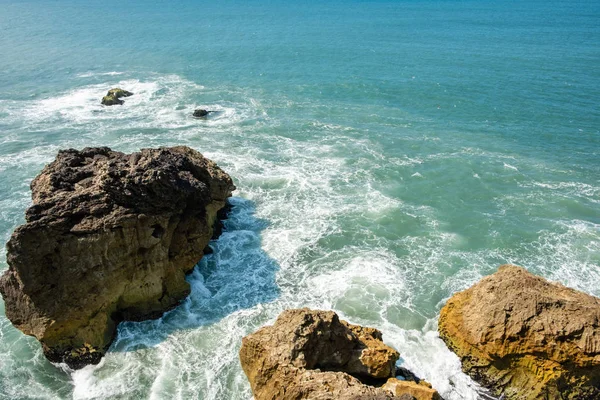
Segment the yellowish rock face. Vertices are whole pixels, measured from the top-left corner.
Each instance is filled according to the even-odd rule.
[[[439,332],[442,339],[461,359],[464,371],[485,386],[492,388],[498,394],[504,394],[506,399],[600,399],[600,299],[548,281],[532,274],[520,267],[505,264],[494,274],[483,279],[472,287],[453,296],[441,310],[439,322]]]
[[[423,381],[418,383],[416,382],[399,380],[395,378],[390,378],[382,388],[390,392],[396,396],[400,396],[404,394],[408,394],[412,396],[417,400],[441,400],[441,398],[436,390],[432,389],[431,385]]]
[[[399,353],[382,342],[382,333],[375,329],[351,324],[340,320],[334,312],[305,309],[285,310],[279,317],[274,325],[265,327],[243,339],[240,355],[241,365],[249,380],[255,400],[280,400],[317,399],[322,400],[389,399],[404,399],[410,392],[394,387],[387,388],[365,383],[376,383],[380,386],[394,378],[395,364],[399,357]],[[422,386],[423,390],[438,394],[435,390]],[[440,396],[416,398],[437,400]]]

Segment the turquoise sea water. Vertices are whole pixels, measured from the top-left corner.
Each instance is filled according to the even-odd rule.
[[[0,300],[0,399],[248,399],[252,396],[236,356],[243,336],[272,321],[283,309],[304,306],[333,309],[346,319],[382,329],[385,341],[399,349],[404,365],[432,383],[446,399],[478,399],[478,387],[460,371],[459,362],[436,335],[437,316],[446,299],[507,262],[600,297],[600,4],[596,1],[327,1],[141,1],[113,2],[0,0],[0,237],[6,242],[30,203],[29,181],[64,147],[106,146],[128,152],[144,147],[186,144],[199,150],[232,175],[238,188],[227,230],[189,278],[194,291],[182,305],[159,320],[121,324],[117,340],[101,364],[73,372],[45,361],[38,343],[11,327]],[[104,92],[116,85],[136,93],[122,107],[104,108],[98,103]],[[190,117],[194,107],[218,110],[205,121]],[[2,252],[0,271],[8,268]]]

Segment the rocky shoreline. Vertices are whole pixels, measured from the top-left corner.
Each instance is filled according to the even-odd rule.
[[[7,245],[8,270],[0,278],[0,292],[4,298],[7,318],[24,333],[38,338],[49,361],[63,363],[74,369],[99,362],[110,346],[120,321],[157,318],[181,302],[191,292],[185,277],[209,249],[208,242],[221,234],[221,221],[228,209],[227,200],[235,189],[231,177],[193,148],[180,147],[145,149],[128,155],[104,147],[62,151],[31,183],[33,205],[26,211],[26,223],[15,230]],[[467,290],[454,294],[440,311],[439,336],[460,359],[465,372],[483,386],[507,400],[558,399],[600,400],[600,299],[548,281],[520,267],[505,265]],[[441,400],[441,396],[431,385],[396,365],[400,353],[383,343],[381,331],[344,322],[332,311],[297,309],[284,311],[273,324],[243,338],[239,358],[256,399],[370,399]]]

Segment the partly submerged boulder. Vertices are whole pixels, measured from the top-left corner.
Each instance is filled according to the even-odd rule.
[[[203,109],[196,109],[193,114],[194,117],[206,117],[211,111],[210,111]]]
[[[104,105],[109,106],[116,105],[120,105],[124,104],[124,101],[114,96],[109,96],[107,95],[102,98],[101,104]]]
[[[230,177],[215,164],[193,149],[182,147],[146,149],[130,154],[113,151],[108,148],[91,148],[60,151],[55,159],[31,183],[33,205],[26,211],[26,223],[16,229],[7,245],[7,259],[9,268],[0,279],[0,291],[4,297],[7,316],[15,326],[25,333],[36,337],[42,344],[45,356],[53,362],[65,362],[73,368],[98,362],[111,343],[119,321],[155,318],[176,305],[189,294],[190,288],[184,277],[200,259],[211,237],[218,213],[235,188]]]
[[[242,367],[248,378],[256,400],[319,399],[413,399],[397,391],[392,393],[395,387],[388,390],[378,387],[386,383],[390,378],[394,380],[395,364],[399,357],[399,353],[382,342],[382,335],[378,330],[351,324],[340,320],[334,312],[305,309],[284,310],[273,326],[264,327],[243,339],[240,356]]]
[[[600,399],[600,299],[555,283],[551,283],[517,266],[504,265],[494,274],[483,279],[472,287],[453,296],[442,309],[439,321],[440,336],[461,359],[464,371],[499,395],[503,394],[505,399]]]
[[[101,104],[110,106],[111,105],[120,105],[125,102],[119,98],[128,97],[134,94],[133,93],[123,89],[119,88],[113,88],[108,91],[107,95],[102,98]]]

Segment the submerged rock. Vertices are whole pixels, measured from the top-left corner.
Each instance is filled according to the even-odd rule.
[[[317,399],[412,399],[412,397],[402,396],[408,393],[393,392],[396,388],[385,389],[377,386],[385,384],[390,378],[394,380],[395,364],[399,357],[399,353],[382,342],[382,335],[378,330],[351,324],[340,320],[334,312],[305,309],[286,310],[280,315],[274,325],[262,328],[255,333],[243,338],[240,356],[242,367],[249,380],[256,400]]]
[[[439,321],[440,336],[461,359],[464,371],[499,395],[503,394],[505,399],[600,399],[600,299],[555,283],[551,283],[538,276],[532,274],[520,267],[504,265],[494,274],[485,278],[469,289],[454,295],[442,309]]]
[[[111,105],[120,105],[124,103],[124,101],[119,99],[122,97],[128,97],[134,94],[133,93],[119,88],[113,88],[108,91],[107,95],[102,98],[101,104],[110,106]]]
[[[157,317],[178,304],[191,290],[184,277],[200,259],[212,235],[217,215],[235,188],[230,177],[215,164],[193,149],[182,147],[146,149],[128,155],[105,148],[60,151],[54,162],[46,166],[31,184],[33,204],[26,212],[26,223],[16,229],[7,245],[7,259],[9,268],[0,279],[0,291],[4,297],[7,316],[16,327],[39,340],[48,359],[54,362],[65,362],[74,369],[98,362],[111,343],[118,323],[123,320],[140,320]]]

